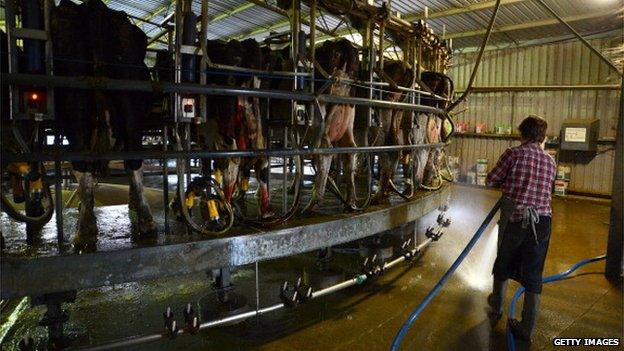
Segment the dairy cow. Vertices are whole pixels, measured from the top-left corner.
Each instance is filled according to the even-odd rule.
[[[53,45],[55,74],[61,76],[93,76],[134,80],[150,80],[149,70],[144,62],[147,45],[147,37],[141,29],[131,23],[124,12],[110,10],[101,0],[89,0],[78,5],[68,0],[62,0],[51,12],[51,36]],[[151,106],[151,93],[57,88],[55,92],[55,113],[58,131],[68,139],[70,151],[104,152],[109,150],[132,151],[141,148],[141,132],[143,128],[160,121],[150,121],[148,117]],[[81,162],[72,162],[74,174],[78,182],[78,194],[80,202],[79,216],[74,243],[77,250],[95,250],[98,232],[94,208],[93,192],[97,176],[105,170],[106,162]],[[140,236],[154,235],[156,229],[151,212],[143,193],[141,160],[124,161],[130,180],[129,209],[130,217]]]

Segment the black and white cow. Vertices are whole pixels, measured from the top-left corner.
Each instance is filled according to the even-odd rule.
[[[355,80],[358,76],[360,68],[359,52],[352,42],[346,39],[326,40],[315,52],[315,58],[324,71],[335,80],[325,93],[342,97],[354,96],[355,92],[351,84],[343,79]],[[324,120],[324,125],[319,147],[326,148],[335,146],[342,147],[356,147],[354,132],[355,106],[348,104],[320,103],[320,113]],[[320,205],[324,198],[329,173],[334,155],[318,155],[313,159],[316,167],[315,190],[309,209],[315,209]],[[355,171],[356,153],[351,153],[343,155],[345,167],[347,186],[347,205],[349,209],[356,209]],[[325,78],[319,70],[315,70],[315,79],[321,81]]]
[[[377,146],[386,145],[407,145],[411,143],[411,120],[412,112],[408,110],[385,108],[378,108],[377,113],[379,127],[373,141],[373,145]],[[378,191],[375,195],[373,201],[377,203],[386,199],[398,165],[402,154],[405,158],[410,152],[404,153],[397,151],[382,154],[379,156],[380,166],[380,185]],[[386,60],[383,69],[384,73],[395,83],[399,86],[406,87],[412,86],[414,81],[414,76],[412,67],[402,61],[394,60]],[[382,92],[382,100],[392,102],[404,102],[407,93],[394,87],[389,87],[387,92]]]
[[[415,155],[415,177],[416,185],[427,188],[440,178],[439,172],[442,152],[442,147],[437,148],[416,150]],[[421,72],[421,81],[429,87],[434,94],[447,99],[421,98],[421,104],[427,106],[435,107],[441,109],[446,109],[454,92],[454,88],[453,81],[446,75],[439,72],[429,71]],[[432,114],[418,113],[416,116],[416,122],[419,127],[414,131],[414,144],[427,143],[433,144],[441,142],[447,132],[443,127],[443,121],[440,117]]]
[[[198,144],[203,148],[222,150],[249,150],[266,149],[266,143],[260,110],[259,98],[236,96],[207,96],[207,103],[208,111],[207,122],[196,126]],[[231,202],[237,186],[243,195],[248,188],[250,174],[253,167],[258,182],[260,195],[259,204],[259,215],[263,218],[273,217],[273,212],[270,206],[270,195],[268,187],[267,176],[268,159],[264,157],[252,158],[229,158],[217,160],[216,165],[217,170],[223,175],[223,189],[226,202]],[[217,64],[259,70],[263,68],[263,55],[258,43],[251,38],[243,41],[233,40],[226,42],[215,40],[209,40],[207,44],[207,52],[211,62]],[[207,75],[207,83],[233,87],[254,88],[260,88],[260,80],[252,74],[241,72],[237,73],[225,70],[210,69]]]
[[[53,45],[55,74],[61,76],[92,76],[136,80],[150,80],[149,70],[144,62],[147,45],[147,37],[141,29],[131,23],[124,12],[110,10],[101,0],[89,0],[79,5],[67,0],[62,0],[51,13],[51,34]],[[151,93],[119,91],[89,90],[58,88],[55,92],[55,113],[58,131],[68,138],[70,151],[103,152],[109,150],[131,151],[140,149],[142,128],[151,123],[148,119],[152,98]],[[72,166],[79,185],[78,195],[80,200],[79,218],[74,243],[76,250],[94,250],[98,232],[94,208],[94,199],[93,195],[96,178],[106,167],[106,162],[73,162]],[[153,235],[156,229],[150,209],[143,194],[142,176],[142,160],[124,161],[130,180],[129,213],[141,236]]]

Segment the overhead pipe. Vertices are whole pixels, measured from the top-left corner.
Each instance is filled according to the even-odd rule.
[[[474,82],[486,46],[489,40],[498,11],[500,7],[501,0],[496,0],[496,3],[486,31],[486,33],[481,45],[476,61],[475,65],[472,72],[466,89],[460,97],[449,105],[446,109],[447,112],[451,112],[455,108],[462,102],[463,102],[470,93],[470,90]]]

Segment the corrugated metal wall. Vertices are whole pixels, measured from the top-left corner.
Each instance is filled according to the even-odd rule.
[[[549,123],[548,135],[558,135],[563,121],[567,119],[583,119],[600,118],[600,138],[615,137],[618,110],[619,90],[569,90],[561,91],[493,92],[471,94],[466,102],[462,103],[455,111],[468,110],[457,116],[456,121],[468,122],[473,130],[476,123],[485,123],[490,131],[499,123],[511,125],[515,132],[520,121],[528,114],[536,114],[545,118]],[[474,86],[511,86],[619,84],[619,77],[578,41],[514,49],[491,51],[485,53]],[[613,150],[600,153],[587,164],[572,163],[570,190],[598,194],[610,194],[614,159]],[[466,136],[455,138],[448,154],[460,156],[461,171],[463,175],[473,166],[478,158],[488,158],[490,168],[506,148],[518,144],[515,140],[488,138],[477,138]],[[468,82],[476,53],[455,55],[453,66],[449,73],[456,83],[456,90],[464,90]],[[591,42],[599,48],[612,47],[616,39],[599,39]],[[601,145],[601,151],[613,145]]]

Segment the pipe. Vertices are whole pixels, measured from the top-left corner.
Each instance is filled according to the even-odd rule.
[[[496,17],[500,6],[501,0],[496,0],[496,4],[494,5],[494,9],[488,25],[487,30],[477,57],[475,65],[473,69],[466,89],[460,97],[449,105],[446,110],[448,112],[452,111],[456,107],[463,101],[464,101],[469,94],[473,83],[475,79],[478,68],[481,62],[484,51],[491,34]]]
[[[289,100],[310,101],[317,99],[322,102],[389,108],[413,110],[444,115],[444,110],[428,106],[414,105],[403,103],[375,100],[370,100],[363,98],[345,97],[321,94],[317,97],[310,93],[298,92],[291,92],[280,90],[265,90],[249,88],[217,86],[209,86],[193,83],[181,83],[142,81],[112,79],[101,77],[85,77],[51,76],[20,74],[5,74],[1,84],[37,84],[41,86],[73,88],[78,89],[98,89],[122,91],[132,91],[200,94],[227,96],[245,96],[263,98],[273,98]]]
[[[428,305],[437,295],[445,284],[450,278],[474,246],[490,223],[494,216],[498,211],[500,207],[502,198],[500,198],[487,215],[482,223],[466,246],[451,266],[425,298],[410,315],[393,340],[391,348],[392,351],[397,351],[412,325]]]
[[[587,47],[603,61],[619,74],[621,77],[623,73],[619,71],[618,67],[610,60],[606,57],[590,43],[572,27],[561,17],[548,5],[542,0],[537,0],[537,2],[558,20],[562,24],[566,27]]]
[[[198,328],[202,330],[257,316],[286,307],[284,303],[279,303],[267,307],[238,314],[201,323]],[[117,348],[127,347],[149,342],[157,341],[169,337],[169,333],[165,333],[154,334],[145,336],[130,338],[106,344],[80,349],[85,349],[91,351],[107,350]],[[361,284],[369,278],[365,274],[361,274],[352,278],[318,291],[312,293],[311,299],[315,299],[344,289],[352,286]],[[413,255],[420,255],[423,251],[433,240],[429,238],[410,252]],[[400,256],[392,261],[384,263],[384,270],[394,267],[405,260],[405,256]],[[188,333],[186,329],[181,329],[178,334]]]
[[[543,279],[542,282],[544,284],[550,283],[564,279],[579,268],[590,263],[591,263],[606,259],[606,255],[602,255],[582,260],[576,263],[566,270],[560,273],[549,276]],[[519,299],[525,292],[525,288],[521,286],[515,292],[510,303],[508,317],[509,319],[513,319],[515,315],[515,306]],[[515,340],[511,329],[508,324],[507,331],[507,343],[509,351],[515,351]]]
[[[446,143],[436,143],[434,144],[402,145],[390,146],[347,147],[304,149],[287,149],[279,150],[275,149],[253,150],[219,150],[215,151],[203,150],[184,151],[186,150],[166,151],[167,152],[157,150],[145,151],[123,152],[86,153],[76,152],[34,153],[33,152],[17,154],[6,152],[2,152],[1,156],[5,162],[70,161],[124,160],[159,159],[196,158],[219,158],[242,157],[277,157],[303,155],[302,156],[356,153],[376,153],[407,150],[426,149],[446,146]]]

